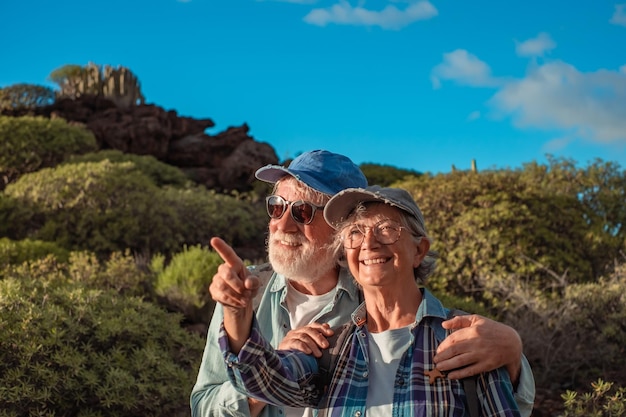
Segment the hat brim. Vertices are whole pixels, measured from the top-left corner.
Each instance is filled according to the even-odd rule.
[[[341,223],[345,221],[352,212],[358,205],[363,203],[378,202],[387,204],[398,208],[412,215],[414,215],[411,209],[374,192],[368,191],[364,189],[353,189],[345,189],[333,197],[327,204],[324,211],[324,218],[330,226],[336,229]]]
[[[260,180],[266,182],[271,183],[275,183],[282,178],[288,175],[294,176],[287,168],[277,165],[268,165],[258,169],[255,173],[255,177]]]
[[[380,199],[370,192],[364,191],[360,191],[353,189],[349,189],[341,192],[332,198],[326,206],[324,212],[324,217],[329,225],[336,229],[338,225],[345,220],[358,204],[373,201],[380,201]]]

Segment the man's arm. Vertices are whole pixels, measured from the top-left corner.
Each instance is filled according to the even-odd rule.
[[[210,291],[213,298],[221,304],[217,304],[210,324],[205,348],[196,383],[192,391],[190,400],[192,417],[201,417],[230,415],[234,417],[255,417],[262,411],[264,404],[255,400],[249,399],[234,388],[230,382],[224,366],[224,360],[218,344],[220,326],[222,322],[228,322],[233,332],[233,345],[239,349],[247,337],[252,319],[252,305],[251,300],[255,293],[254,282],[245,283],[248,278],[242,261],[228,245],[220,239],[213,238],[211,242],[225,262],[219,268],[211,283]],[[247,323],[244,316],[248,316]]]
[[[220,332],[218,343],[225,362],[224,366],[231,382],[237,389],[253,397],[274,405],[296,407],[302,408],[316,406],[319,401],[321,393],[316,378],[319,372],[319,366],[316,358],[297,350],[276,351],[261,334],[257,321],[255,319],[251,328],[250,336],[236,355],[229,347],[229,337],[223,325]]]
[[[443,323],[443,327],[454,331],[451,335],[445,338],[438,348],[434,360],[439,370],[450,371],[447,378],[460,379],[499,368],[505,366],[515,389],[515,398],[518,403],[522,417],[527,417],[531,415],[535,394],[535,388],[534,379],[530,365],[522,353],[522,341],[515,329],[503,324],[478,315],[455,316],[456,317]]]
[[[191,417],[215,417],[220,416],[243,417],[254,417],[255,415],[249,410],[248,397],[236,390],[229,380],[224,364],[224,360],[218,344],[219,330],[223,317],[222,305],[217,304],[209,328],[206,344],[196,383],[192,390],[190,399]],[[256,412],[260,412],[263,407],[259,408]]]

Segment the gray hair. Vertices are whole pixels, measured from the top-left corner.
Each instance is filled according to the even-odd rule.
[[[271,194],[276,194],[279,184],[286,182],[291,182],[295,186],[296,190],[302,193],[303,199],[311,202],[317,205],[325,205],[329,201],[332,196],[321,192],[316,190],[312,188],[300,181],[289,175],[285,175],[275,183]]]
[[[355,219],[363,215],[368,205],[373,204],[385,204],[381,202],[370,202],[366,203],[359,203],[343,222],[339,223],[336,228],[337,232],[334,239],[333,246],[334,252],[339,259],[342,266],[346,266],[345,255],[341,233],[343,229],[352,224]],[[415,243],[419,243],[422,239],[426,239],[432,244],[432,239],[428,236],[425,225],[418,219],[402,209],[397,208],[401,214],[400,219],[400,224],[408,230]],[[414,268],[414,276],[417,283],[423,285],[426,283],[427,279],[434,271],[436,267],[436,261],[438,254],[436,251],[429,249],[426,255],[418,267]]]

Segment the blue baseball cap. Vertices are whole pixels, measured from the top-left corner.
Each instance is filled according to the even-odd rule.
[[[289,175],[308,186],[318,191],[331,196],[347,188],[367,188],[367,179],[358,166],[345,156],[324,150],[314,150],[302,154],[295,158],[288,167],[276,165],[268,165],[258,169],[255,174],[257,179],[270,183],[275,183],[282,178]]]

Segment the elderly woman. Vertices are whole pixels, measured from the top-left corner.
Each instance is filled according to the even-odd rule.
[[[436,370],[433,360],[437,347],[447,335],[441,324],[449,313],[433,295],[420,286],[435,267],[422,213],[408,192],[400,189],[373,186],[366,189],[350,189],[340,192],[327,203],[324,213],[327,222],[337,229],[337,247],[343,251],[350,270],[363,291],[364,303],[352,314],[354,331],[346,340],[328,389],[324,392],[318,388],[319,363],[314,357],[295,351],[276,351],[261,337],[250,308],[229,308],[225,313],[220,345],[225,357],[231,382],[249,395],[270,403],[294,406],[316,406],[323,414],[336,416],[469,416],[468,400],[475,395],[466,392],[461,381],[448,379]],[[502,368],[477,376],[476,381],[477,401],[481,416],[519,416],[518,408],[513,398],[513,390],[507,371]],[[253,293],[254,281],[243,277],[247,288]]]

